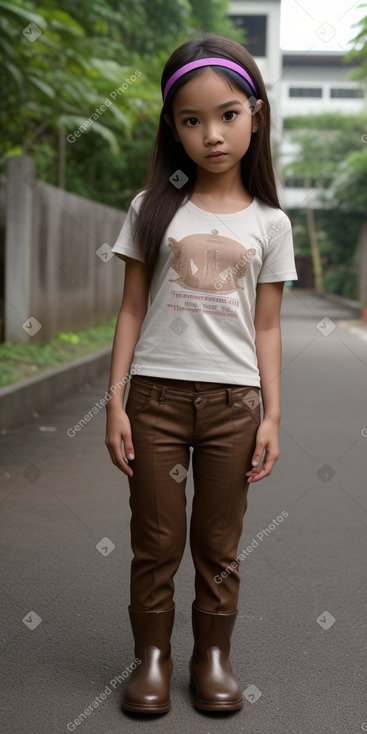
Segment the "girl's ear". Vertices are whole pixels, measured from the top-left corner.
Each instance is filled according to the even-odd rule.
[[[259,124],[257,116],[257,114],[262,107],[264,103],[263,104],[263,100],[260,99],[256,100],[255,105],[251,108],[252,122],[251,132],[257,132],[258,130]]]
[[[177,132],[173,118],[167,113],[165,114],[164,115],[164,119],[171,129],[176,141],[176,142],[180,142],[180,139],[177,133]]]

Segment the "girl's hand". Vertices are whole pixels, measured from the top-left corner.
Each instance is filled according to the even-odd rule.
[[[279,426],[271,417],[265,417],[257,430],[255,451],[252,458],[252,463],[253,467],[250,471],[246,472],[247,481],[251,483],[262,479],[270,474],[280,454],[279,447]],[[262,457],[265,449],[265,456],[263,461]]]
[[[133,476],[133,472],[131,468],[128,464],[128,460],[134,460],[134,449],[132,441],[130,421],[126,413],[122,408],[109,406],[107,409],[106,433],[105,442],[113,464],[117,466],[122,472],[128,476]],[[124,454],[122,450],[122,440],[124,445]]]

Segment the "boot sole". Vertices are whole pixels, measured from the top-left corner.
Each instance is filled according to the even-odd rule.
[[[194,703],[195,708],[199,710],[208,711],[217,711],[221,712],[226,711],[233,711],[241,709],[243,705],[243,701],[242,697],[236,701],[232,701],[227,703],[218,702],[202,701],[195,696]],[[196,687],[194,682],[192,678],[190,678],[190,686],[196,695]]]
[[[166,703],[154,706],[147,704],[148,705],[140,704],[136,704],[123,700],[121,706],[122,710],[136,713],[157,714],[169,712],[171,708],[171,702],[170,700]]]

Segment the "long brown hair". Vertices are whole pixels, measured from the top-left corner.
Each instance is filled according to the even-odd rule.
[[[151,167],[147,182],[143,189],[145,193],[135,222],[134,236],[147,266],[150,278],[152,277],[156,266],[161,242],[169,224],[186,197],[190,197],[194,189],[196,165],[189,157],[180,143],[176,142],[172,130],[164,119],[166,113],[172,115],[171,104],[175,91],[195,75],[202,72],[204,68],[199,68],[184,75],[176,82],[162,107],[157,135],[153,149]],[[250,194],[271,207],[280,208],[275,182],[270,145],[270,107],[264,83],[259,69],[250,53],[239,43],[209,32],[196,39],[189,40],[176,49],[167,61],[162,74],[161,83],[162,92],[169,78],[182,66],[194,60],[209,57],[219,57],[231,60],[240,65],[249,73],[255,84],[259,98],[263,100],[263,105],[257,113],[258,131],[252,134],[249,147],[241,162],[241,173],[243,182]],[[188,178],[186,184],[178,189],[168,180],[177,170],[181,170]],[[226,78],[230,85],[235,84],[232,73],[223,68],[214,67],[214,70]]]

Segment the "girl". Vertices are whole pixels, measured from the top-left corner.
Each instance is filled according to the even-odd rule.
[[[133,199],[113,251],[126,262],[124,292],[113,344],[107,412],[106,443],[113,463],[129,478],[132,552],[129,614],[139,663],[131,675],[121,704],[124,711],[159,713],[170,711],[171,639],[174,616],[174,578],[184,551],[186,539],[186,482],[191,446],[194,492],[190,528],[190,545],[195,571],[195,599],[192,605],[194,646],[189,665],[195,707],[208,711],[230,711],[242,708],[242,694],[234,678],[229,657],[231,635],[236,618],[240,580],[238,550],[250,484],[269,476],[279,455],[281,343],[280,312],[284,282],[296,278],[290,221],[279,207],[270,150],[270,110],[264,83],[254,59],[239,43],[209,33],[181,45],[168,60],[162,74],[163,104],[148,185]],[[125,384],[120,377],[132,374],[125,411],[123,405]],[[260,401],[263,405],[263,418],[260,422]]]

